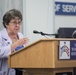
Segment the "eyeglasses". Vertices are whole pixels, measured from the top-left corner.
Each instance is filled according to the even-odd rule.
[[[13,24],[14,25],[18,25],[16,24],[20,25],[23,23],[21,21],[17,22],[15,21],[13,22],[9,22]]]

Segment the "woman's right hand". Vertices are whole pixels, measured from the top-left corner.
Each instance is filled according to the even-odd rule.
[[[27,38],[22,38],[18,40],[13,44],[11,46],[11,51],[13,52],[16,47],[23,45],[28,43],[29,39]]]
[[[29,39],[27,38],[22,38],[17,41],[15,43],[19,46],[23,45],[28,43]]]

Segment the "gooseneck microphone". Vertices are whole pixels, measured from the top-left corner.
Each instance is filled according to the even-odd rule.
[[[43,36],[47,35],[48,36],[57,36],[59,34],[51,34],[43,33],[42,31],[40,32],[36,30],[34,30],[33,33],[37,34],[41,34]]]

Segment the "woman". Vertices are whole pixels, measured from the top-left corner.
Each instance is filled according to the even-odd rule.
[[[15,70],[13,69],[9,69],[8,66],[8,58],[9,54],[10,54],[16,50],[20,49],[21,48],[26,44],[27,44],[28,40],[28,38],[23,38],[23,35],[18,31],[20,31],[20,27],[22,20],[22,16],[21,12],[15,9],[12,9],[5,13],[4,17],[3,15],[3,20],[4,30],[3,28],[1,32],[0,30],[0,75],[15,75]]]

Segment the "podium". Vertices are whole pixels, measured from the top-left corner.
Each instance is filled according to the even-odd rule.
[[[24,48],[23,48],[20,50],[15,52],[10,55],[9,55],[8,59],[8,63],[10,68],[21,68],[25,71],[23,75],[73,75],[73,67],[75,67],[76,65],[76,60],[59,60],[59,41],[64,40],[75,40],[73,39],[66,39],[58,38],[54,38],[52,39],[41,39],[29,45]],[[66,73],[68,74],[65,74]]]

